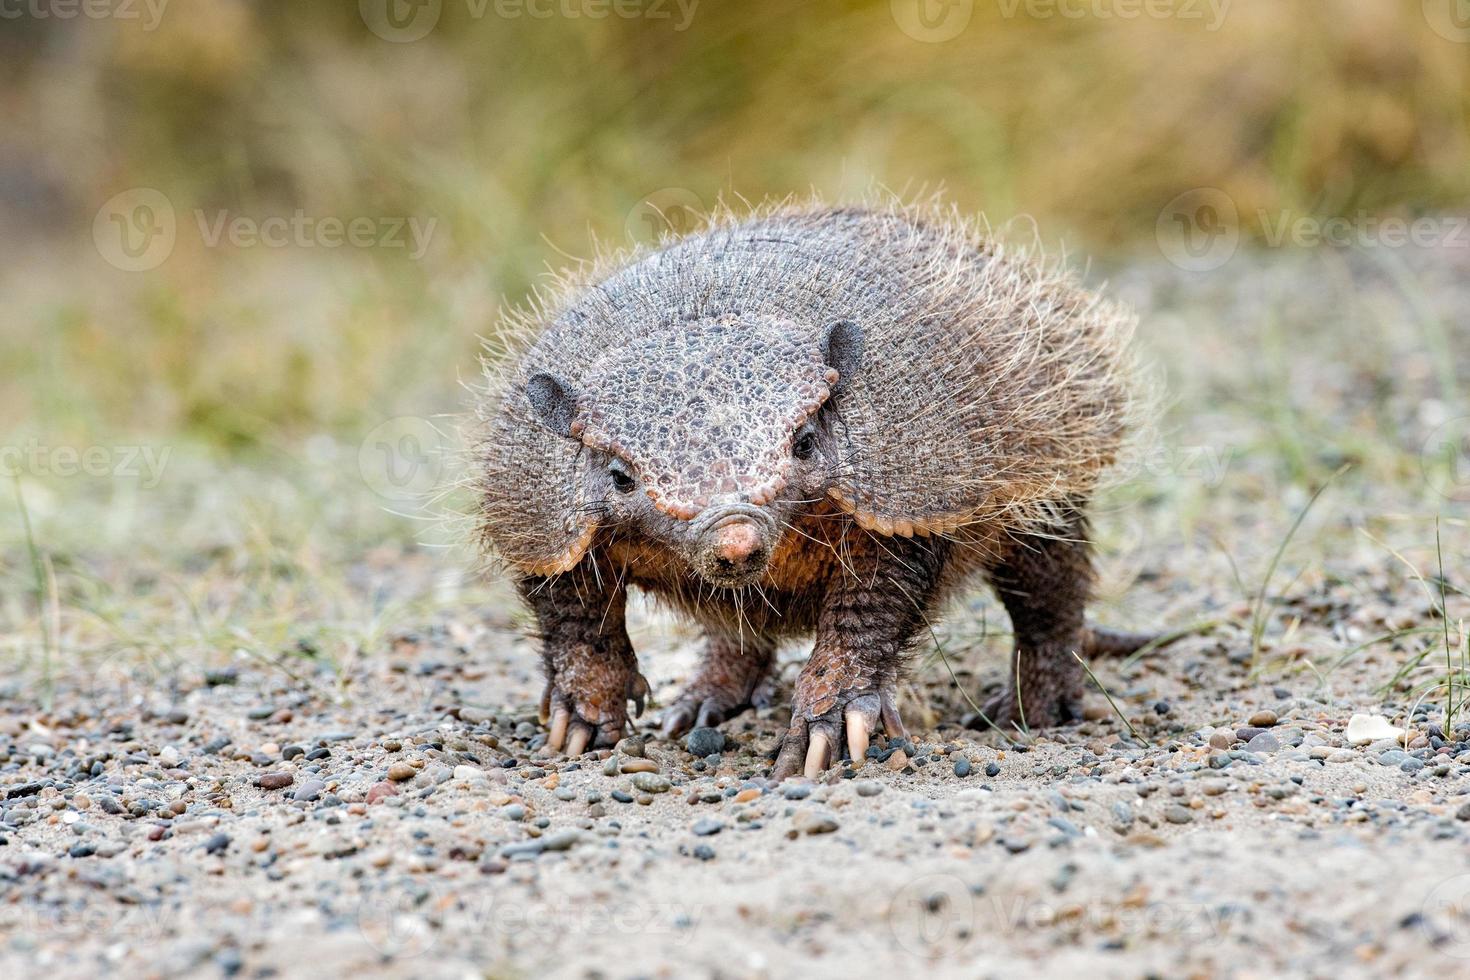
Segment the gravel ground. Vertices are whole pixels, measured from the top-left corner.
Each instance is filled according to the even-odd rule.
[[[1085,722],[1018,741],[954,724],[1001,677],[1007,641],[996,604],[979,595],[955,610],[937,636],[945,655],[921,649],[902,703],[914,737],[820,783],[764,781],[785,709],[749,714],[684,745],[649,737],[578,761],[544,754],[533,707],[540,690],[537,657],[503,586],[436,610],[413,605],[461,566],[435,551],[366,544],[340,574],[342,596],[358,596],[380,626],[346,657],[326,657],[305,638],[268,657],[234,652],[221,633],[173,657],[114,641],[88,652],[80,614],[65,614],[61,654],[80,658],[43,689],[34,656],[17,667],[0,703],[0,965],[4,976],[793,976],[856,975],[1345,976],[1470,974],[1470,726],[1441,731],[1443,695],[1435,690],[1435,514],[1440,513],[1450,621],[1470,615],[1463,584],[1468,532],[1455,491],[1421,473],[1421,446],[1454,412],[1434,395],[1436,361],[1408,328],[1342,311],[1417,308],[1378,302],[1394,282],[1369,270],[1348,276],[1355,289],[1292,292],[1275,341],[1260,324],[1263,281],[1246,273],[1181,285],[1177,275],[1125,270],[1118,287],[1145,311],[1146,339],[1169,375],[1166,451],[1098,514],[1102,622],[1124,627],[1215,625],[1136,661],[1095,664],[1118,709],[1094,692]],[[94,589],[67,608],[115,608],[110,636],[132,636],[163,589],[127,558],[82,558]],[[645,608],[633,637],[664,704],[694,665],[694,636]],[[204,584],[194,617],[236,623],[238,568],[201,545],[180,555],[172,573]],[[1255,643],[1253,596],[1311,489],[1344,460],[1358,467],[1324,491],[1270,579]],[[1423,280],[1446,323],[1464,329],[1461,267],[1430,264]],[[1352,745],[1345,726],[1356,713],[1382,715],[1404,735]],[[1334,357],[1318,358],[1323,321],[1333,322]],[[188,609],[161,635],[185,636],[192,627]],[[791,649],[782,664],[788,687],[802,651]],[[40,628],[4,608],[16,634]],[[284,602],[264,591],[254,606],[271,610]],[[1244,344],[1276,356],[1231,357]]]
[[[535,653],[505,624],[449,624],[397,640],[385,657],[365,659],[345,701],[269,668],[156,674],[104,664],[84,690],[61,692],[51,713],[7,712],[0,724],[3,791],[4,968],[11,975],[294,975],[306,963],[327,973],[442,975],[756,976],[914,969],[973,977],[1082,968],[1101,975],[1461,973],[1470,963],[1470,873],[1464,870],[1470,811],[1470,727],[1448,744],[1421,721],[1404,740],[1349,746],[1343,730],[1352,711],[1380,707],[1366,698],[1313,699],[1285,687],[1251,683],[1218,642],[1198,637],[1131,667],[1124,692],[1137,743],[1099,697],[1090,721],[1019,746],[950,725],[926,732],[820,784],[763,780],[780,726],[779,711],[699,732],[694,749],[649,737],[579,761],[544,756],[531,702],[537,690]],[[510,652],[491,663],[478,652],[492,642]]]

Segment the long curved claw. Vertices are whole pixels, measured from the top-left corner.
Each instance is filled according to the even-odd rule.
[[[579,723],[573,728],[567,741],[566,750],[566,755],[573,757],[583,754],[587,747],[592,735],[591,731],[585,724]]]
[[[694,709],[686,704],[676,704],[668,709],[663,718],[661,732],[665,738],[676,738],[687,732],[692,726]]]
[[[899,717],[892,691],[859,695],[848,700],[845,706],[834,708],[822,716],[812,719],[801,718],[798,712],[783,740],[771,777],[776,783],[799,772],[810,778],[816,778],[836,761],[835,757],[844,741],[854,767],[861,766],[866,758],[872,735],[881,724],[890,739],[907,738],[907,733]]]
[[[893,694],[885,691],[880,698],[880,716],[886,735],[891,739],[899,738],[908,739],[908,734],[897,709]]]
[[[564,707],[558,706],[555,710],[549,731],[547,744],[553,751],[560,751],[565,743],[569,724],[571,719],[570,711]]]
[[[804,764],[804,775],[809,778],[817,778],[827,769],[831,758],[831,745],[825,732],[818,731],[811,734]]]
[[[860,766],[864,761],[870,741],[866,720],[861,711],[850,708],[844,717],[849,755],[855,767]]]
[[[641,717],[645,709],[646,699],[651,695],[651,688],[648,682],[641,673],[636,673],[629,683],[628,699],[634,703],[634,717]]]
[[[679,738],[695,727],[716,727],[737,714],[741,706],[730,708],[713,697],[707,697],[697,703],[687,698],[679,700],[665,712],[661,728],[662,735],[668,738]]]
[[[716,705],[707,700],[701,707],[694,727],[715,727],[726,720],[724,712]]]
[[[808,738],[805,724],[795,724],[783,738],[781,748],[773,767],[771,778],[772,782],[778,782],[802,772],[808,751]]]

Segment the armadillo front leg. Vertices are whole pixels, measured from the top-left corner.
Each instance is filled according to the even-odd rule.
[[[591,746],[611,746],[621,738],[628,724],[627,701],[634,701],[636,714],[640,714],[650,687],[638,670],[637,659],[625,628],[626,592],[600,577],[580,569],[553,577],[529,577],[518,582],[521,592],[536,616],[543,645],[543,657],[546,679],[540,710],[541,722],[549,725],[548,746],[554,750],[577,756]]]
[[[784,738],[771,778],[778,780],[799,773],[815,778],[839,756],[845,740],[851,758],[859,763],[865,756],[870,736],[880,722],[891,739],[905,734],[896,706],[896,688],[910,643],[926,621],[949,547],[941,540],[867,537],[855,544],[830,582],[819,618],[813,654],[797,678],[791,724]]]

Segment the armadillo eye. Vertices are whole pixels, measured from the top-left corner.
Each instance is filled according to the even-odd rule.
[[[636,488],[636,482],[624,463],[618,459],[613,459],[609,464],[609,470],[614,488],[619,492],[625,494],[630,493]]]
[[[817,446],[816,434],[808,428],[799,433],[793,443],[792,452],[794,457],[801,460],[808,460],[815,454]]]

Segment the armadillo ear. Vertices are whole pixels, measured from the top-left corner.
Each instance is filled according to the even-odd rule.
[[[571,387],[561,379],[547,372],[537,372],[528,379],[525,390],[531,406],[542,424],[555,434],[568,438],[573,438],[571,430],[577,407],[577,398]]]
[[[864,351],[864,338],[862,329],[855,321],[843,320],[830,324],[826,329],[822,344],[822,354],[824,363],[837,370],[839,375],[838,388],[845,387],[856,374],[861,364]]]

